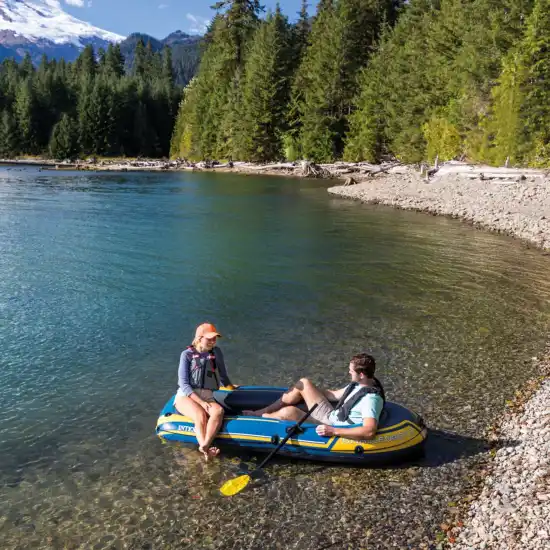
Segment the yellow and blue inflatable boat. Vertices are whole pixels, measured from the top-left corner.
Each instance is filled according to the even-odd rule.
[[[279,454],[297,458],[337,462],[369,464],[375,465],[389,463],[413,457],[421,451],[427,435],[427,429],[421,417],[398,404],[386,402],[381,416],[377,433],[373,440],[361,441],[341,437],[321,437],[315,432],[316,424],[304,423],[299,433],[290,439],[280,450]],[[214,442],[220,448],[240,450],[251,452],[271,452],[287,434],[287,429],[295,423],[292,422],[242,415],[242,411],[248,409],[259,409],[278,399],[288,388],[248,386],[240,386],[235,389],[221,388],[214,392],[214,397],[225,409],[224,422]],[[174,408],[174,396],[165,405],[157,422],[156,432],[159,437],[165,440],[197,444],[192,419],[182,415]]]

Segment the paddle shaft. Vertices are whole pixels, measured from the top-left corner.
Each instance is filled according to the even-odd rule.
[[[285,438],[280,442],[276,448],[272,450],[269,454],[260,464],[255,470],[258,470],[264,467],[267,463],[285,444],[296,432],[301,425],[307,420],[312,413],[317,407],[319,403],[316,403],[308,410],[303,418],[291,428]]]

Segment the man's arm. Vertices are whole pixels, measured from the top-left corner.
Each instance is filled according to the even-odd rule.
[[[344,393],[346,389],[346,387],[336,390],[324,390],[323,393],[328,400],[331,401],[336,401],[336,402],[341,398]]]
[[[319,435],[327,437],[336,436],[340,436],[357,440],[368,440],[373,439],[376,434],[378,422],[375,418],[363,418],[363,425],[355,428],[337,427],[325,425],[321,425],[316,428],[316,431]]]

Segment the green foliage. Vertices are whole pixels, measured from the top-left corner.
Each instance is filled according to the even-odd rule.
[[[4,158],[9,158],[14,156],[19,152],[18,131],[16,121],[9,109],[3,109],[0,121],[0,155]]]
[[[281,135],[286,129],[285,110],[289,95],[290,65],[292,61],[290,46],[290,30],[286,19],[278,9],[275,15],[268,15],[267,20],[259,26],[254,36],[247,58],[242,99],[246,109],[243,114],[242,135],[240,142],[243,146],[241,152],[243,159],[262,162],[281,157],[282,151]]]
[[[433,115],[428,122],[423,125],[423,134],[426,141],[426,156],[429,161],[433,161],[437,156],[442,161],[453,159],[460,155],[462,147],[462,138],[456,126],[449,122],[449,120],[441,116]]]
[[[406,162],[462,157],[500,164],[509,157],[512,162],[545,166],[550,164],[550,0],[458,0],[411,0],[406,3],[388,0],[321,0],[311,26],[304,0],[298,22],[274,42],[269,32],[270,19],[261,25],[250,45],[254,16],[235,25],[236,8],[248,3],[228,2],[226,13],[217,15],[205,39],[207,46],[193,99],[187,100],[180,107],[181,130],[174,134],[173,151],[185,150],[200,158],[222,155],[264,161],[285,157],[293,160],[304,157],[321,163],[337,159],[377,161],[389,155]]]
[[[316,161],[327,162],[340,157],[344,149],[344,137],[347,133],[357,94],[357,80],[361,69],[365,67],[375,47],[384,22],[395,20],[396,4],[382,0],[340,0],[334,5],[328,2],[323,4],[313,24],[308,48],[296,76],[294,108],[299,114],[300,131],[299,135],[301,150],[306,158]]]
[[[164,59],[144,47],[144,62],[150,63],[146,71],[140,77],[124,74],[124,60],[119,47],[115,45],[99,53],[99,63],[91,46],[86,47],[74,63],[52,60],[43,57],[38,68],[34,68],[29,58],[18,64],[11,60],[5,60],[0,66],[0,108],[2,115],[0,122],[0,147],[4,155],[13,156],[20,154],[47,154],[63,157],[67,151],[72,155],[148,155],[163,156],[168,155],[175,117],[181,93],[174,85],[174,76],[170,69],[170,51],[165,49]]]
[[[59,121],[53,128],[52,134],[49,145],[49,153],[52,158],[59,160],[72,159],[76,157],[79,150],[77,136],[78,138],[76,122],[65,112]]]
[[[187,94],[178,114],[177,127],[170,148],[173,155],[175,151],[184,157],[201,159],[231,157],[236,137],[236,128],[234,122],[239,114],[241,90],[235,88],[235,82],[241,82],[246,60],[247,44],[258,25],[259,3],[255,0],[230,0],[216,4],[216,9],[225,10],[223,14],[219,13],[213,20],[204,40],[205,50],[202,56],[199,70],[192,88],[192,93]],[[184,140],[180,143],[174,143],[174,139]]]
[[[520,112],[523,100],[522,86],[525,79],[525,71],[519,54],[514,51],[506,59],[497,84],[492,91],[493,105],[491,115],[484,127],[484,136],[478,156],[482,160],[492,163],[503,164],[508,156],[512,163],[521,162],[523,144],[525,137],[523,130]]]

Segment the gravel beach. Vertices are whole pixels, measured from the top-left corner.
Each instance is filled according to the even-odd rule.
[[[524,549],[543,550],[550,549],[550,396],[550,346],[543,357],[534,359],[540,366],[541,377],[522,392],[494,429],[497,440],[513,441],[515,445],[506,445],[496,451],[481,484],[479,496],[464,511],[464,521],[452,528],[451,547],[458,550],[479,550],[483,549],[514,550]],[[357,184],[329,188],[330,193],[367,202],[459,218],[480,227],[517,237],[546,251],[550,250],[550,179],[544,172],[532,170],[509,170],[493,173],[487,178],[488,167],[474,172],[452,165],[440,170],[428,179],[412,167],[399,167],[395,173],[368,179]]]

